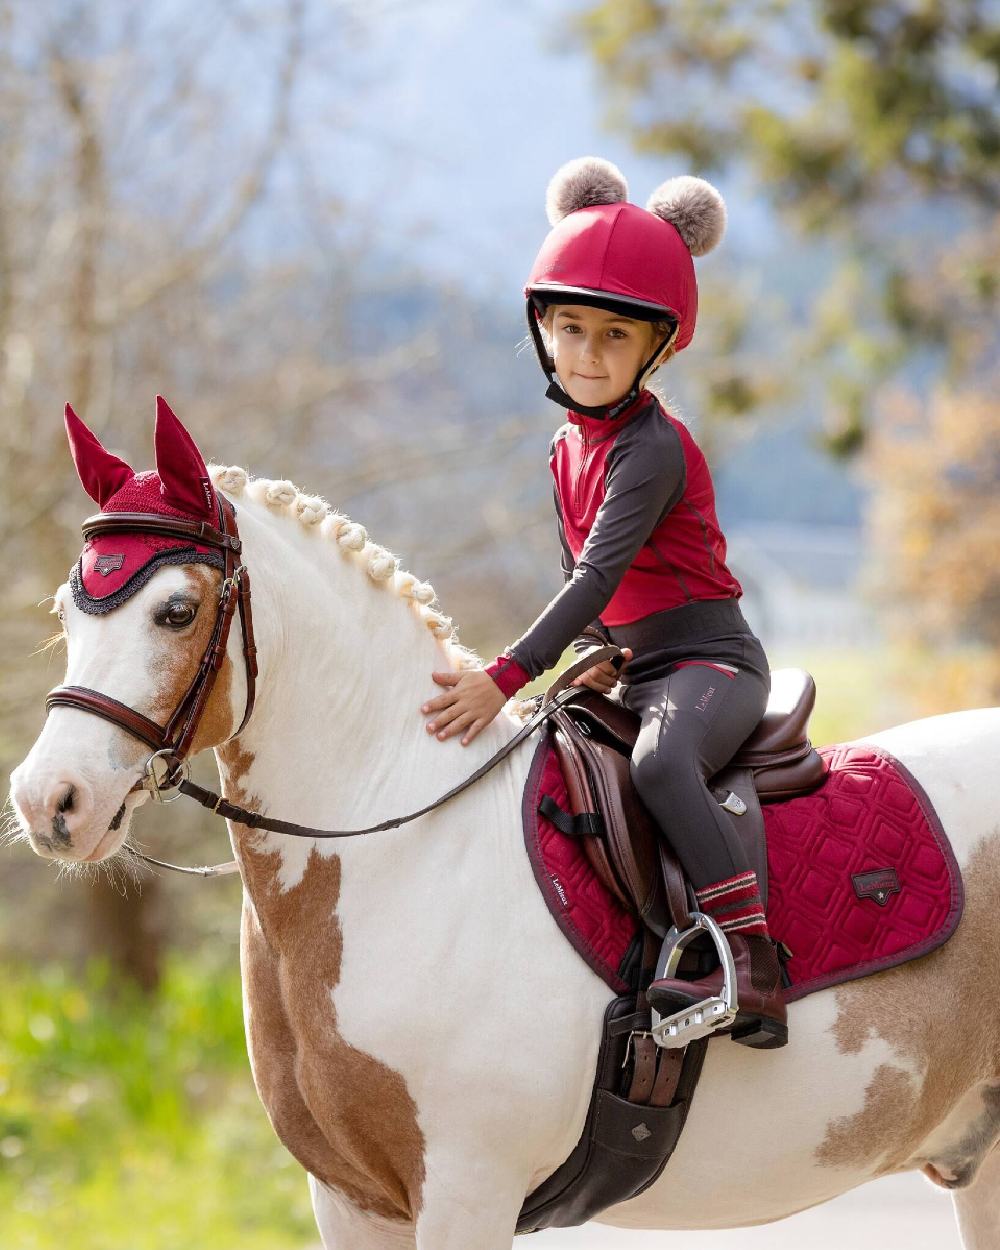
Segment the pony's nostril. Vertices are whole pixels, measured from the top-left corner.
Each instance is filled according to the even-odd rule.
[[[52,838],[50,843],[67,849],[72,843],[72,838],[68,829],[67,830],[65,819],[62,813],[58,813],[53,817],[52,824]]]
[[[73,811],[77,795],[76,787],[72,783],[68,783],[62,794],[57,800],[55,813],[52,819],[52,843],[63,848],[68,848],[72,843],[72,837],[67,827],[65,814]]]

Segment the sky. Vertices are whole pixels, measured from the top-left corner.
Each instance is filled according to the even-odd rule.
[[[562,31],[563,19],[587,6],[579,0],[508,0],[502,5],[471,0],[429,0],[416,6],[385,4],[359,36],[358,60],[365,68],[351,79],[343,104],[347,135],[338,127],[332,166],[350,170],[349,181],[339,183],[350,198],[371,206],[389,232],[408,239],[407,249],[440,276],[457,278],[478,295],[519,290],[548,227],[544,212],[545,187],[557,168],[569,159],[594,153],[618,163],[629,181],[632,200],[643,203],[659,183],[680,173],[696,173],[677,160],[635,156],[625,136],[609,132],[603,124],[606,101],[588,53]],[[717,181],[730,209],[729,244],[751,252],[772,243],[766,208],[734,180]],[[699,265],[725,264],[725,245]],[[315,143],[327,142],[318,128]]]

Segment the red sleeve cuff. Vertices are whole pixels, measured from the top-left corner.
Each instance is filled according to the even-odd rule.
[[[531,675],[523,667],[510,657],[505,655],[500,655],[486,666],[484,671],[488,673],[501,691],[507,698],[511,697],[526,684],[531,680]]]

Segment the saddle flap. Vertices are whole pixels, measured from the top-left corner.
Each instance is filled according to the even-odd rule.
[[[598,799],[591,786],[587,770],[572,738],[564,729],[554,728],[552,732],[553,744],[566,784],[571,813],[578,816],[587,813],[602,813]],[[595,836],[587,836],[583,838],[584,853],[602,883],[623,906],[634,910],[634,903],[609,858],[604,840]]]
[[[586,842],[588,857],[592,852],[607,865],[604,872],[594,863],[602,878],[609,874],[624,895],[627,905],[635,909],[644,923],[661,932],[671,923],[658,859],[660,835],[652,818],[641,801],[632,783],[628,758],[615,749],[585,736],[566,714],[561,711],[553,717],[559,721],[554,737],[560,760],[569,759],[571,770],[585,778],[586,805],[579,810],[599,811],[604,821],[604,838],[587,837]],[[577,803],[573,789],[567,781],[571,802]],[[686,896],[682,893],[682,904],[686,912]]]

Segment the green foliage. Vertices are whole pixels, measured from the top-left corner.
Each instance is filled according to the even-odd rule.
[[[812,340],[802,351],[834,380],[844,374],[845,351],[852,371],[847,402],[832,398],[826,449],[848,458],[863,448],[877,385],[929,344],[940,347],[953,376],[976,365],[969,343],[970,321],[976,336],[996,313],[997,281],[989,259],[989,223],[1000,203],[1000,116],[995,105],[1000,54],[1000,26],[991,0],[711,0],[606,0],[589,8],[574,24],[602,72],[614,122],[629,133],[638,150],[682,156],[687,172],[746,171],[803,240],[833,240],[841,250],[840,266],[860,273],[860,282],[841,286],[837,274],[806,328]],[[941,273],[959,249],[967,251],[965,272],[951,284],[951,305],[943,308]],[[836,310],[845,324],[843,338],[833,340],[823,322]]]
[[[656,135],[662,150],[677,150],[704,169],[703,133],[715,136],[708,168],[739,154],[781,179],[794,202],[814,188],[816,178],[835,179],[826,190],[831,207],[848,208],[859,200],[878,201],[884,193],[907,194],[899,174],[918,191],[949,192],[995,207],[998,195],[996,160],[1000,152],[1000,128],[993,95],[1000,52],[1000,28],[989,0],[930,0],[916,7],[907,0],[712,0],[608,0],[589,9],[576,24],[619,101],[631,106],[631,123],[641,143]]]
[[[244,1044],[238,972],[205,975],[192,961],[169,963],[161,992],[153,999],[112,987],[107,965],[92,963],[82,981],[57,965],[8,971],[0,1004],[0,1245],[19,1250],[165,1250],[214,1246],[264,1250],[316,1243],[305,1173],[275,1139],[253,1088]]]

